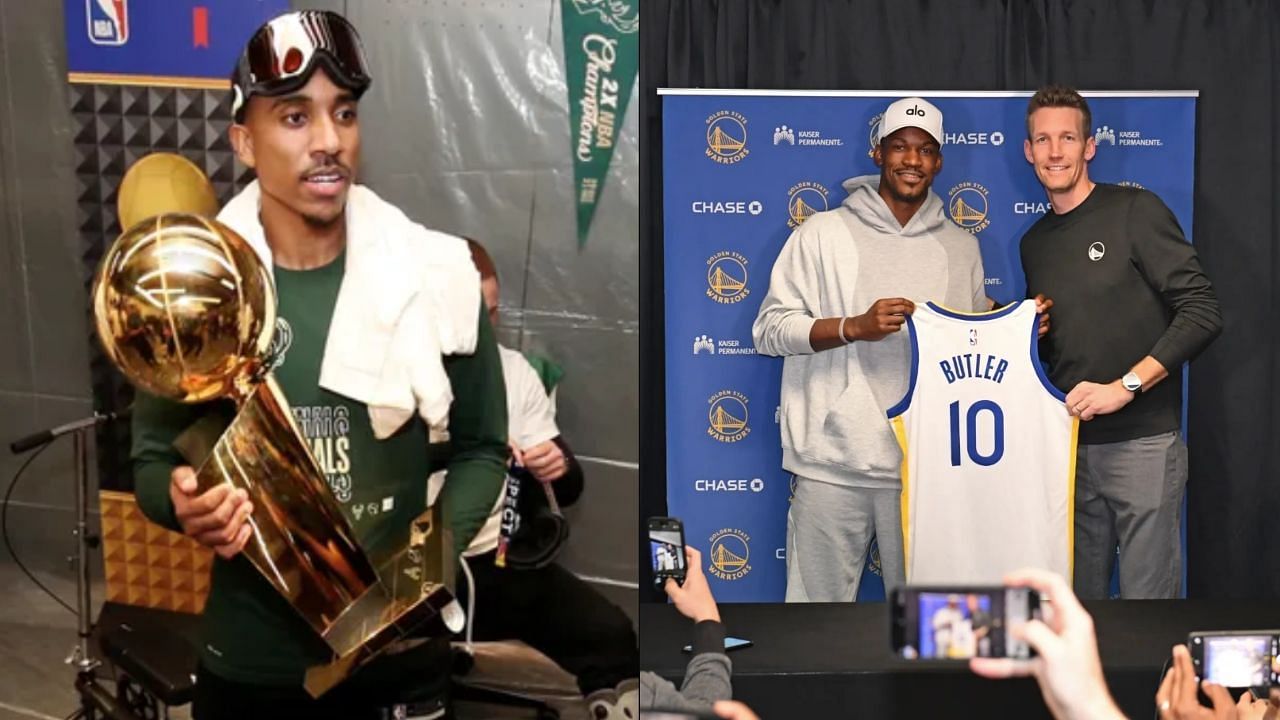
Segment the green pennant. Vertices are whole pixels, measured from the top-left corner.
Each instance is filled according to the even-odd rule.
[[[585,244],[638,70],[639,0],[561,0],[561,5],[569,97],[575,197],[579,247]]]

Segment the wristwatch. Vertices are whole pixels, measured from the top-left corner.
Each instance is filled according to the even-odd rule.
[[[1124,375],[1121,379],[1122,386],[1127,390],[1135,394],[1141,393],[1143,383],[1136,373],[1130,371]]]

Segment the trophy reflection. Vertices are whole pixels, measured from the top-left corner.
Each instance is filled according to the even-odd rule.
[[[376,567],[361,549],[270,370],[270,345],[276,316],[276,297],[269,271],[246,242],[226,226],[205,217],[177,213],[154,216],[125,231],[107,252],[95,281],[93,299],[97,332],[108,357],[137,388],[184,404],[229,399],[238,407],[235,419],[217,439],[198,451],[182,448],[196,471],[200,493],[224,482],[245,490],[253,506],[252,536],[242,552],[329,646],[336,659],[307,673],[306,688],[316,697],[337,683],[355,667],[409,632],[435,620],[456,631],[463,617],[443,579],[452,577],[451,543],[429,509],[413,522],[406,547]]]

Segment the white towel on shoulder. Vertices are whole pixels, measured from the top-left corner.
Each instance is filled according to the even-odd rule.
[[[368,405],[375,436],[384,439],[400,428],[417,411],[434,430],[445,430],[453,394],[442,361],[444,355],[471,354],[475,349],[481,298],[479,280],[464,239],[423,228],[364,186],[353,185],[349,191],[346,211],[347,233],[346,263],[321,366],[320,386]],[[229,202],[216,218],[242,236],[270,269],[273,259],[259,219],[260,189],[256,180]]]

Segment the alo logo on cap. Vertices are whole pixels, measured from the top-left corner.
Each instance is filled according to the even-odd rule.
[[[917,105],[907,110],[906,110],[905,114],[909,116],[924,117],[926,116],[926,112]]]

